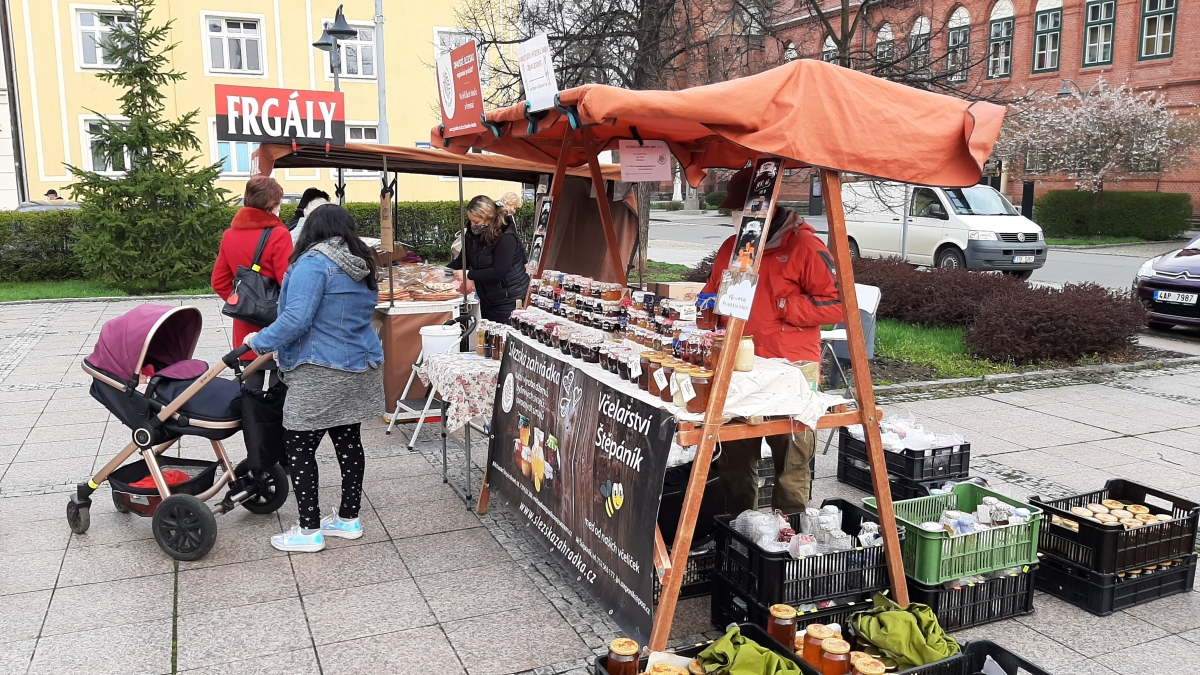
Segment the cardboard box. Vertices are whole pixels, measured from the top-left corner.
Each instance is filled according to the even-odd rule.
[[[660,296],[672,299],[693,300],[696,298],[697,294],[701,292],[705,284],[698,282],[662,282],[651,284],[651,291]]]

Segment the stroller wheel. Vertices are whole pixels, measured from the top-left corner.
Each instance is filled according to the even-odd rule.
[[[74,500],[70,500],[67,505],[66,513],[69,526],[72,532],[76,534],[83,534],[87,532],[90,526],[90,507],[77,504]]]
[[[279,464],[274,464],[266,470],[254,471],[249,470],[249,460],[242,460],[235,469],[235,476],[246,479],[248,489],[255,493],[240,503],[249,511],[256,514],[264,515],[273,513],[283,506],[289,494],[289,483],[287,474]]]
[[[159,504],[154,513],[152,527],[155,539],[161,549],[173,558],[185,561],[197,560],[207,554],[215,544],[217,533],[216,519],[211,510],[195,496],[186,494],[176,494],[170,496]]]

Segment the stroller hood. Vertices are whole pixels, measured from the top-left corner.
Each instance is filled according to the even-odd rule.
[[[146,304],[137,307],[123,315],[107,321],[103,326],[92,355],[87,359],[92,366],[125,380],[135,379],[145,365],[151,365],[157,372],[178,362],[190,359],[197,345],[202,329],[202,315],[199,309],[189,306],[167,306]]]

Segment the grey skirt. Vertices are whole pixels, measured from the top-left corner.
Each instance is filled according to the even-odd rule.
[[[384,397],[382,367],[369,367],[363,372],[343,371],[306,363],[281,374],[288,388],[283,410],[283,425],[287,430],[308,431],[365,422],[380,416],[384,408]]]

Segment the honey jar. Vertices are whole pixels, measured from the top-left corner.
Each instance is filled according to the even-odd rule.
[[[639,675],[639,658],[640,648],[637,642],[628,638],[618,638],[610,643],[606,669],[609,675]]]
[[[700,368],[694,368],[690,375],[690,381],[692,389],[695,393],[694,397],[686,401],[686,410],[691,413],[704,413],[707,408],[711,389],[712,381],[714,375],[713,371]]]
[[[885,675],[886,671],[886,667],[883,663],[876,659],[867,656],[853,662],[852,671],[852,675]]]
[[[818,624],[811,624],[805,628],[804,644],[801,657],[805,662],[814,667],[819,668],[820,664],[821,647],[824,640],[833,638],[835,634],[833,630],[826,625]]]
[[[767,632],[772,637],[785,645],[793,645],[795,641],[797,628],[797,612],[794,607],[784,604],[771,605],[767,626]]]
[[[851,665],[849,656],[850,646],[848,642],[834,637],[823,641],[821,645],[821,652],[819,669],[823,675],[850,675]]]

